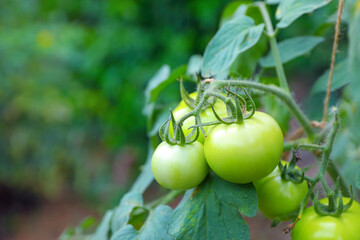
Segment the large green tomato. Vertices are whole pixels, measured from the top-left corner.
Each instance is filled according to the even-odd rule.
[[[191,109],[186,105],[184,101],[181,101],[178,106],[174,109],[173,113],[175,120],[178,120],[183,116],[191,111]],[[204,111],[200,114],[200,116],[202,123],[211,122],[216,121],[217,120],[213,113],[211,106]],[[221,100],[217,100],[214,105],[214,108],[218,115],[223,118],[227,117],[227,110],[226,106]],[[186,136],[190,134],[192,130],[188,128],[194,125],[195,125],[195,119],[194,117],[190,117],[183,122],[183,126],[182,128],[185,135]],[[197,142],[198,141],[202,143],[204,142],[204,136],[200,130],[199,135]],[[207,133],[211,127],[212,129],[212,126],[204,126],[204,129]],[[191,98],[195,99],[197,94],[196,92],[190,94]],[[172,136],[173,135],[172,131],[170,131],[170,135]],[[170,125],[170,129],[172,129],[172,125]]]
[[[219,124],[212,129],[205,140],[204,145],[205,157],[210,167],[217,175],[226,180],[235,183],[248,183],[266,176],[274,170],[281,158],[284,143],[282,131],[276,121],[270,115],[258,111],[250,118],[245,120],[239,124]]]
[[[205,159],[203,150],[203,146],[200,142],[195,142],[191,144],[187,144],[182,146],[178,145],[170,145],[163,141],[156,149],[153,154],[151,164],[153,174],[157,182],[165,188],[174,189],[190,189],[200,184],[206,176],[208,172],[208,166]]]
[[[277,217],[283,217],[297,210],[308,192],[308,186],[306,180],[301,183],[295,183],[291,181],[286,181],[281,178],[281,172],[278,166],[277,166],[274,171],[265,177],[255,181],[253,183],[256,189],[257,193],[259,208],[264,215],[268,218],[273,220]],[[281,219],[285,221],[290,219],[290,217]],[[289,164],[282,160],[282,165]]]
[[[291,234],[293,240],[355,240],[360,239],[360,205],[358,202],[354,201],[351,207],[347,211],[343,212],[341,216],[337,217],[331,216],[321,216],[317,214],[314,210],[313,206],[305,209],[301,219],[296,223],[294,228]],[[321,203],[328,203],[328,198],[320,200]],[[343,198],[345,204],[351,200],[348,198]]]

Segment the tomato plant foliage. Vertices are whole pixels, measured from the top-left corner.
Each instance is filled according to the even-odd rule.
[[[249,17],[245,16],[240,16],[225,23],[216,34],[209,44],[205,51],[203,63],[202,67],[202,71],[206,74],[216,74],[223,71],[227,69],[235,59],[239,53],[243,52],[253,46],[259,40],[261,35],[264,28],[264,24],[256,25],[255,27],[254,20]]]
[[[354,79],[360,79],[360,43],[358,31],[360,24],[360,15],[359,0],[348,1],[344,8],[347,18],[349,42],[347,56],[340,55],[336,61],[333,76],[332,90],[343,89],[343,95],[338,101],[338,106],[341,110],[340,117],[337,108],[333,107],[333,114],[324,114],[327,121],[318,123],[310,121],[317,117],[305,115],[295,101],[288,86],[283,64],[290,62],[304,61],[304,55],[315,54],[318,48],[328,52],[330,44],[325,37],[312,35],[319,25],[334,24],[324,19],[317,19],[307,16],[310,22],[311,31],[289,37],[293,31],[283,35],[279,33],[298,23],[297,19],[325,6],[325,15],[336,14],[336,6],[328,0],[269,0],[265,1],[236,1],[229,4],[224,11],[219,29],[205,49],[203,57],[196,55],[191,57],[189,63],[172,70],[165,64],[149,82],[145,91],[146,101],[143,112],[147,117],[149,144],[148,157],[140,175],[128,193],[123,196],[118,206],[106,213],[95,233],[83,236],[96,240],[144,239],[191,239],[196,240],[219,239],[250,239],[249,228],[242,216],[254,217],[258,209],[257,196],[266,196],[271,193],[271,189],[262,194],[259,189],[258,195],[251,181],[264,177],[264,174],[248,181],[237,181],[245,184],[238,184],[225,181],[226,177],[215,174],[217,170],[211,171],[198,186],[186,191],[180,203],[173,210],[166,205],[184,192],[173,189],[155,202],[145,203],[142,196],[154,179],[151,169],[151,157],[160,142],[157,131],[169,117],[167,105],[159,104],[162,93],[180,78],[191,85],[198,83],[198,97],[193,100],[194,106],[186,106],[183,101],[181,106],[187,109],[183,116],[177,116],[173,122],[171,136],[164,139],[169,143],[182,146],[189,142],[179,141],[185,121],[191,118],[195,128],[207,127],[213,125],[204,131],[205,145],[214,130],[228,124],[243,124],[256,118],[246,109],[249,96],[254,107],[258,106],[279,122],[280,128],[276,125],[279,136],[276,141],[280,147],[271,167],[265,171],[269,174],[280,160],[283,143],[282,133],[287,134],[291,117],[295,117],[302,127],[301,138],[285,143],[284,151],[299,148],[312,151],[316,154],[321,153],[321,165],[315,178],[305,176],[304,172],[290,164],[290,170],[286,167],[276,170],[276,183],[272,187],[284,189],[284,193],[278,198],[284,197],[292,205],[284,213],[280,203],[276,203],[278,212],[268,211],[269,218],[275,218],[282,214],[297,211],[295,215],[300,216],[310,200],[317,202],[312,193],[316,184],[321,183],[328,197],[338,197],[327,184],[324,177],[326,169],[335,180],[339,177],[334,192],[338,194],[340,184],[344,195],[349,195],[348,185],[352,184],[357,187],[354,191],[355,201],[360,185],[360,165],[355,159],[359,158],[360,137],[358,130],[360,115],[356,108],[360,102],[359,94],[360,84]],[[198,120],[204,112],[211,114],[208,101],[212,97],[227,104],[225,115],[214,117],[217,110],[209,121],[215,121],[203,126]],[[330,70],[325,70],[313,86],[311,100],[317,93],[327,91],[327,83]],[[272,138],[271,132],[265,134],[261,132],[259,138],[240,151],[261,151],[261,140]],[[246,91],[242,96],[239,92],[244,87],[251,89],[252,99]],[[265,213],[272,204],[262,202],[262,209]],[[329,214],[333,214],[334,206],[328,206],[324,211]],[[347,210],[341,206],[334,209],[345,215]],[[295,186],[302,187],[299,194],[291,193]],[[241,136],[249,140],[256,130]],[[274,26],[270,16],[274,11],[277,22]],[[186,125],[185,135],[191,135],[191,126]],[[214,78],[203,80],[197,74]],[[208,160],[217,153],[209,151]],[[320,113],[319,104],[311,104]],[[226,88],[227,92],[213,91]],[[278,44],[277,36],[284,38]],[[322,124],[326,126],[324,131],[320,131]],[[245,76],[251,80],[237,79]],[[234,155],[242,155],[237,152],[235,146]],[[62,236],[71,239],[72,234]],[[222,156],[229,150],[225,147]],[[294,185],[295,179],[300,185]],[[339,120],[342,125],[339,131]],[[258,169],[264,166],[259,163]],[[296,197],[296,205],[292,200]]]
[[[245,239],[249,239],[249,229],[241,214],[251,217],[256,215],[257,205],[256,193],[252,184],[240,185],[227,182],[218,177],[214,174],[211,174],[206,181],[195,190],[188,190],[182,201],[174,211],[171,217],[169,227],[169,233],[173,235],[176,239],[197,239],[201,240],[216,239],[238,239],[240,235]]]

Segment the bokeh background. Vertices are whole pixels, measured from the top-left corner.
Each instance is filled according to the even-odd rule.
[[[147,148],[146,123],[142,110],[145,100],[143,92],[149,79],[165,62],[174,67],[187,61],[192,53],[201,53],[217,28],[221,12],[228,1],[207,0],[191,1],[109,0],[105,1],[89,0],[84,1],[42,0],[0,0],[0,239],[29,239],[34,232],[44,231],[31,239],[56,239],[66,226],[77,225],[86,215],[99,216],[108,208],[115,205],[137,175],[139,167],[145,160]],[[173,88],[174,104],[179,98],[178,90]],[[49,231],[53,237],[49,237],[45,231]]]
[[[144,90],[149,79],[165,63],[174,68],[187,62],[192,54],[202,54],[207,44],[218,28],[222,11],[230,0],[190,0],[186,1],[166,0],[81,0],[77,1],[59,0],[0,0],[0,239],[26,240],[56,239],[67,226],[74,226],[89,215],[98,220],[105,210],[116,205],[121,197],[128,189],[139,172],[139,168],[145,161],[147,149],[146,120],[142,113],[145,100]],[[279,36],[280,40],[293,35],[325,34],[326,40],[319,51],[297,59],[287,64],[286,68],[297,100],[308,99],[302,103],[315,120],[322,107],[309,104],[309,88],[329,64],[333,32],[330,24],[319,29],[313,24],[321,17],[331,17],[330,9],[320,10],[320,14],[301,18]],[[166,105],[174,107],[179,99],[178,85],[168,88]],[[260,216],[260,221],[248,220],[254,227],[253,234],[259,234],[258,239],[267,239],[269,233],[256,232],[256,226],[262,229],[270,223]],[[339,52],[346,48],[346,35],[342,34],[340,43]],[[310,99],[321,99],[323,94],[317,94]],[[279,229],[271,230],[273,234],[282,233]]]

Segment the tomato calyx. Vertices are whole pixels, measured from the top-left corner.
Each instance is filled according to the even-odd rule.
[[[291,160],[290,163],[285,165],[281,164],[281,161],[278,165],[278,166],[281,172],[281,178],[286,181],[291,181],[298,184],[303,182],[305,178],[305,174],[304,173],[301,169],[297,168],[296,163],[297,161],[301,160],[301,158],[298,151],[293,151],[293,155]]]
[[[256,108],[255,103],[251,97],[243,87],[246,98],[250,101],[251,110],[249,113],[247,110],[247,102],[245,98],[234,92],[229,89],[225,88],[227,95],[226,97],[219,93],[210,90],[207,93],[215,98],[215,100],[219,100],[223,101],[226,105],[228,110],[228,116],[225,118],[221,118],[214,108],[213,103],[209,103],[214,115],[217,121],[204,123],[201,125],[206,126],[217,125],[222,123],[225,124],[242,123],[246,119],[251,118],[255,114]],[[228,97],[232,96],[233,100]],[[194,127],[199,127],[195,125]],[[235,106],[234,104],[235,101]]]
[[[198,123],[188,128],[199,128],[204,133],[202,128],[205,126],[212,126],[220,124],[225,124],[242,123],[245,119],[249,119],[255,114],[256,108],[255,103],[251,97],[243,87],[245,97],[241,96],[238,94],[226,88],[227,93],[226,97],[223,93],[211,89],[207,89],[204,93],[205,90],[200,86],[197,93],[197,97],[195,101],[196,105],[198,101],[198,97],[202,94],[204,98],[206,94],[206,100],[201,108],[202,111],[206,110],[210,106],[216,120],[214,121],[202,123],[200,119],[198,119]],[[226,105],[228,112],[227,117],[221,117],[215,109],[216,101],[220,100]],[[250,111],[247,110],[247,105],[251,106],[250,107]],[[185,89],[183,89],[184,94],[185,96]],[[198,108],[198,106],[195,107]]]
[[[188,136],[185,136],[185,135],[182,129],[181,123],[177,123],[175,120],[172,110],[170,108],[170,116],[168,120],[160,127],[159,132],[160,138],[164,141],[165,141],[170,145],[180,145],[191,144],[197,140],[199,136],[199,127],[194,128]],[[172,124],[172,129],[175,134],[174,135],[176,136],[171,137],[169,129],[170,127],[170,121]],[[199,115],[195,116],[195,122],[197,125],[201,121]]]
[[[205,90],[205,85],[201,83],[199,83],[197,87],[197,91],[190,94],[185,88],[183,83],[183,79],[181,77],[180,79],[180,95],[182,100],[186,105],[188,107],[192,110],[194,110],[196,108],[204,94]],[[206,110],[210,105],[211,104],[215,104],[215,103],[217,99],[216,97],[211,97],[213,98],[208,98],[206,102],[205,101],[202,107],[201,105],[201,112]],[[196,95],[195,99],[191,96],[195,93]]]
[[[346,204],[344,204],[342,194],[342,192],[340,188],[339,179],[338,179],[335,186],[335,190],[330,192],[327,197],[329,201],[327,205],[320,202],[318,196],[318,191],[315,195],[313,201],[314,205],[314,209],[317,214],[321,216],[330,216],[339,217],[343,214],[342,213],[349,209],[352,206],[353,202],[353,192],[351,184],[350,187],[350,201]]]
[[[241,123],[245,119],[251,118],[254,114],[256,110],[255,102],[254,101],[244,88],[243,89],[246,98],[250,101],[251,110],[248,114],[247,111],[247,102],[244,97],[243,97],[227,88],[225,88],[225,89],[228,94],[229,95],[233,96],[235,102],[236,108],[236,112],[234,113],[233,111],[232,116],[235,117],[233,121],[227,122],[224,123],[226,124],[237,123]]]
[[[192,110],[196,107],[195,101],[186,90],[183,83],[183,79],[181,77],[180,80],[180,94],[182,99],[187,106]],[[197,99],[199,95],[200,96],[198,93],[197,95]]]

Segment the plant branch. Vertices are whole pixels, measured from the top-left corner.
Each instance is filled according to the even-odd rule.
[[[206,102],[208,98],[209,97],[207,93],[205,92],[199,102],[199,103],[193,110],[181,117],[177,123],[181,124],[184,121],[188,118],[192,116],[196,116],[194,115],[199,114],[203,106]]]
[[[324,150],[325,147],[321,145],[315,144],[305,144],[299,143],[301,144],[297,145],[297,148],[307,150],[311,150],[313,151],[316,150],[314,151],[319,150]]]
[[[336,134],[340,126],[339,121],[337,115],[335,115],[334,121],[332,125],[332,128],[330,132],[328,137],[327,142],[323,151],[323,156],[320,169],[317,175],[317,177],[324,176],[326,170],[328,165],[330,155],[332,150],[335,139]]]
[[[215,80],[210,82],[213,88],[219,88],[228,86],[229,84],[232,86],[239,86],[248,87],[256,89],[270,93],[276,96],[280,99],[287,105],[299,122],[304,129],[310,139],[315,137],[315,132],[309,120],[296,103],[292,97],[289,92],[287,92],[280,88],[276,86],[263,84],[251,81],[237,80]]]
[[[165,205],[172,202],[177,197],[185,192],[184,190],[171,190],[166,194],[150,203],[146,205],[149,208],[154,208],[159,205]]]
[[[296,220],[294,221],[296,222],[301,219],[302,215],[302,214],[304,210],[307,205],[310,198],[311,194],[313,191],[318,181],[312,181],[314,182],[309,182],[309,189],[307,194],[300,205],[299,213]]]
[[[272,54],[274,58],[276,71],[279,78],[280,86],[283,89],[289,92],[290,92],[287,82],[284,69],[281,61],[280,54],[277,43],[276,39],[276,35],[273,28],[269,14],[266,8],[266,6],[264,2],[258,2],[257,5],[259,8],[265,23],[266,27],[268,33],[269,41],[271,48]]]
[[[332,51],[330,68],[328,81],[327,84],[327,90],[326,95],[324,101],[324,105],[322,123],[324,126],[327,118],[327,114],[330,96],[331,94],[331,87],[333,76],[333,75],[335,60],[337,49],[339,38],[340,26],[342,13],[343,7],[343,0],[339,0],[337,19],[335,27],[335,30],[334,39]]]

